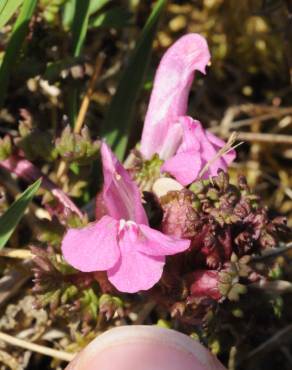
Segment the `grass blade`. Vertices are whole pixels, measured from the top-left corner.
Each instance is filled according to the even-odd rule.
[[[158,0],[145,26],[127,65],[121,77],[116,93],[111,102],[105,121],[103,134],[121,161],[124,157],[133,119],[136,100],[141,90],[151,53],[153,40],[155,36],[158,22],[163,9],[167,0]]]
[[[97,12],[106,5],[110,3],[112,1],[110,0],[91,0],[90,3],[90,15],[91,15]]]
[[[67,0],[64,6],[63,15],[62,20],[64,29],[66,30],[70,29],[71,25],[72,25],[76,6],[76,0]],[[89,16],[97,12],[103,7],[111,1],[112,0],[90,0],[89,11]]]
[[[23,42],[27,34],[28,30],[29,22],[32,16],[38,0],[24,0],[21,10],[13,29],[11,38],[8,44],[0,69],[0,107],[2,106],[4,101],[7,89],[9,82],[11,70],[14,66],[20,53]]]
[[[89,28],[99,28],[97,27],[106,28],[114,28],[116,29],[126,27],[130,25],[130,20],[132,16],[132,14],[127,10],[123,7],[113,7],[113,8],[105,10],[105,11],[91,17],[89,21]]]
[[[18,8],[23,2],[23,0],[2,0],[2,2],[0,5],[0,28],[2,28],[10,19],[16,11]]]
[[[72,56],[77,57],[80,55],[84,42],[88,26],[89,13],[90,5],[90,0],[84,0],[80,1],[75,1],[75,7],[74,16],[72,24],[72,33],[73,43],[72,52]],[[78,88],[73,88],[70,92],[68,98],[68,113],[69,119],[72,125],[74,125],[77,116],[78,108]]]
[[[72,25],[73,50],[73,56],[77,57],[78,55],[79,57],[84,42],[87,30],[88,24],[89,12],[90,4],[90,0],[84,0],[82,1],[77,1],[75,6],[75,10],[74,17]]]
[[[18,224],[24,213],[27,207],[35,194],[39,188],[41,184],[42,179],[38,179],[35,183],[28,187],[21,195],[9,208],[0,219],[0,249],[4,247],[13,232]]]
[[[8,1],[9,0],[3,0],[1,4],[0,2],[0,17],[1,17],[4,10],[7,5]]]

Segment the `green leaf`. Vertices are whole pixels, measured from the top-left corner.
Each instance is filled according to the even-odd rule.
[[[120,28],[128,26],[130,24],[129,21],[132,15],[129,11],[122,7],[115,7],[101,13],[91,17],[89,21],[89,27],[92,28],[96,28],[100,27],[105,28]]]
[[[21,51],[23,43],[28,31],[29,22],[32,16],[38,0],[24,0],[21,10],[16,22],[12,31],[12,35],[7,47],[0,69],[0,107],[2,106],[4,101],[7,89],[9,82],[11,71],[15,64]]]
[[[73,50],[73,56],[79,56],[84,43],[85,38],[87,30],[89,14],[90,0],[83,0],[81,1],[77,1],[76,3],[73,21],[72,26]]]
[[[103,129],[103,134],[107,139],[107,141],[112,147],[119,159],[123,160],[124,157],[131,128],[137,99],[143,85],[144,78],[150,58],[152,47],[152,43],[156,33],[158,22],[167,0],[158,0],[153,10],[131,55],[129,61],[122,74],[119,83],[116,93],[112,100],[108,111],[106,117]]]
[[[75,2],[75,6],[74,15],[72,26],[72,35],[73,41],[72,56],[77,57],[80,55],[85,39],[86,33],[87,33],[89,14],[90,0],[84,0]],[[73,88],[70,92],[68,98],[68,111],[69,119],[72,125],[74,125],[77,114],[78,108],[78,98],[79,96],[77,88]]]
[[[90,7],[89,11],[90,15],[94,14],[107,4],[113,2],[110,0],[90,0]]]
[[[2,3],[0,3],[0,16],[1,16],[3,11],[7,5],[8,1],[9,0],[2,0]]]
[[[64,4],[62,21],[64,29],[66,30],[70,29],[71,26],[73,21],[76,5],[76,0],[67,0],[65,4]],[[103,6],[110,2],[110,0],[90,0],[89,9],[89,16],[95,13],[100,10]]]
[[[66,31],[69,30],[71,25],[73,21],[76,4],[76,0],[67,0],[64,5],[62,15],[62,21],[63,27]]]
[[[28,187],[21,195],[9,208],[0,219],[0,248],[3,248],[9,239],[23,215],[28,205],[39,188],[41,184],[42,179],[38,179],[35,183]]]
[[[23,2],[23,0],[2,0],[1,4],[0,5],[0,28],[2,28],[10,19],[14,14],[18,8]]]

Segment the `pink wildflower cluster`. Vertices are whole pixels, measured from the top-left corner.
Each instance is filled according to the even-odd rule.
[[[97,210],[98,220],[81,229],[68,229],[62,243],[62,252],[65,259],[70,265],[83,272],[106,271],[109,280],[119,291],[131,293],[149,289],[159,282],[162,275],[167,256],[184,253],[190,249],[191,241],[187,236],[179,236],[167,232],[167,228],[154,228],[149,226],[149,221],[143,205],[143,197],[137,185],[123,166],[117,159],[104,141],[101,145],[101,154],[104,182],[102,192],[98,197],[103,205],[103,210]],[[218,170],[226,171],[229,164],[236,158],[233,150],[223,155],[217,155],[225,143],[202,127],[201,123],[186,115],[189,92],[197,69],[204,74],[210,58],[208,47],[204,38],[196,34],[189,34],[179,39],[164,55],[158,68],[142,134],[141,145],[141,153],[143,160],[150,160],[157,154],[163,163],[160,169],[162,176],[171,176],[176,180],[179,187],[187,186],[200,178],[200,173],[209,162],[207,169],[202,175],[203,179],[217,175]],[[202,284],[202,289],[208,285],[207,276],[200,273],[196,277]],[[217,292],[210,295],[218,298]],[[214,281],[214,272],[210,278]]]

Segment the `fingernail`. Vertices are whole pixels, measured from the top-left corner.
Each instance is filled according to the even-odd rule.
[[[181,333],[168,329],[161,328],[154,326],[136,326],[134,325],[115,328],[104,333],[91,342],[78,356],[69,366],[66,370],[173,370],[224,370],[223,365],[205,348],[198,342]]]

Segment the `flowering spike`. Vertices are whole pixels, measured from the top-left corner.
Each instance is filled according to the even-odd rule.
[[[156,73],[153,90],[151,96],[149,105],[145,120],[141,143],[141,152],[146,159],[150,159],[155,153],[161,154],[162,148],[171,126],[176,122],[178,117],[186,114],[187,110],[187,104],[189,92],[194,78],[194,72],[197,70],[205,74],[205,69],[210,59],[210,55],[206,40],[201,36],[197,34],[189,34],[182,37],[169,48],[163,57]],[[173,147],[173,153],[177,150]],[[174,142],[173,145],[179,144]],[[164,156],[160,158],[166,159]]]

